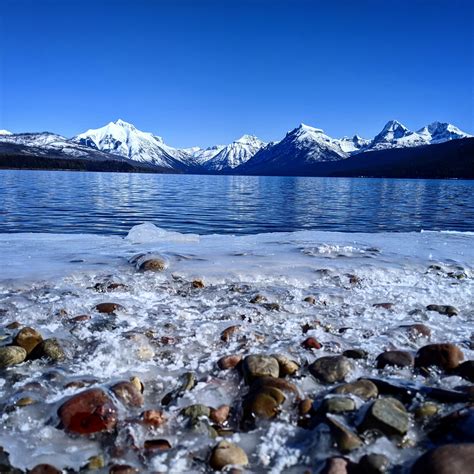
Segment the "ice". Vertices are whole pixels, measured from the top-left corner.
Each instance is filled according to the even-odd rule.
[[[147,223],[132,228],[126,238],[90,235],[0,234],[1,271],[0,276],[0,304],[2,345],[10,342],[16,331],[5,328],[13,320],[37,329],[46,337],[58,337],[71,357],[66,362],[54,364],[34,360],[5,370],[0,385],[0,405],[10,408],[19,398],[29,396],[38,402],[28,407],[3,410],[0,426],[0,441],[14,465],[25,470],[48,458],[59,468],[77,469],[86,464],[90,456],[104,451],[108,462],[112,456],[99,441],[71,437],[58,428],[56,412],[62,400],[81,390],[68,384],[79,381],[107,388],[115,382],[139,375],[145,386],[145,409],[160,408],[163,396],[176,388],[181,374],[193,370],[198,380],[196,387],[167,408],[168,423],[156,432],[148,432],[140,425],[122,423],[117,434],[117,453],[131,436],[139,447],[148,438],[167,438],[175,448],[150,459],[146,469],[176,472],[203,472],[197,465],[191,466],[192,458],[206,459],[212,440],[203,435],[196,436],[187,431],[179,409],[197,402],[215,407],[224,404],[238,405],[244,389],[237,371],[219,372],[215,364],[221,356],[234,353],[284,353],[305,365],[319,356],[337,354],[348,348],[362,348],[370,353],[368,365],[358,364],[350,379],[379,375],[374,366],[374,358],[385,349],[399,348],[414,352],[427,341],[410,338],[403,326],[417,322],[432,327],[432,342],[454,342],[460,346],[468,360],[474,357],[470,342],[474,312],[474,233],[421,232],[417,233],[353,234],[310,231],[239,236],[210,235],[200,236],[167,231]],[[255,431],[233,435],[246,450],[252,462],[251,472],[299,472],[302,464],[310,468],[321,448],[330,449],[327,432],[306,431],[296,425],[289,409],[274,422],[260,425]],[[408,371],[387,369],[385,377],[453,389],[463,382],[458,376],[440,378],[436,372],[427,380]],[[162,256],[169,264],[163,273],[140,273],[128,260],[140,253]],[[383,450],[395,463],[411,462],[419,452],[415,449],[400,449],[390,442],[382,440],[365,448],[368,453]],[[317,398],[325,389],[306,372],[294,382],[305,395]],[[450,304],[459,308],[459,315],[452,319],[425,309],[427,304]],[[94,305],[111,300],[123,306],[115,316],[98,314]],[[316,354],[301,348],[302,337],[314,336],[324,347]],[[220,338],[221,331],[232,325],[241,325],[240,336],[224,344]],[[116,463],[139,463],[141,458],[134,450],[126,449],[126,456],[113,458]],[[279,303],[274,309],[249,302],[257,294],[264,295],[270,303]],[[121,419],[133,420],[141,410],[121,410]],[[77,324],[71,321],[74,316],[88,314],[92,319]],[[386,301],[394,304],[393,311],[373,306]],[[302,336],[301,324],[311,323],[315,327]],[[317,297],[315,306],[302,301],[308,294]],[[194,289],[191,282],[199,277],[206,287]],[[124,285],[112,291],[104,290],[110,282]],[[416,440],[421,434],[413,428],[409,436]]]

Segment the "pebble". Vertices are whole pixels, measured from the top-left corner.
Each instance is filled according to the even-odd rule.
[[[139,472],[138,469],[135,468],[129,465],[121,465],[115,464],[117,465],[112,465],[109,470],[109,474],[135,474]]]
[[[8,346],[0,347],[0,368],[4,368],[22,363],[27,357],[27,353],[25,349],[21,347],[12,345],[14,346]]]
[[[408,333],[410,334],[412,338],[424,337],[429,338],[431,337],[431,329],[427,326],[423,324],[419,323],[418,323],[406,326],[402,326],[402,327],[407,329]]]
[[[415,412],[415,417],[420,420],[422,420],[433,417],[435,415],[439,412],[440,407],[436,404],[431,402],[425,402],[416,408]]]
[[[359,469],[365,474],[380,474],[384,473],[388,471],[390,466],[390,461],[385,455],[381,454],[373,453],[363,455],[359,461]]]
[[[459,314],[459,310],[453,306],[447,305],[441,305],[431,304],[426,307],[427,310],[436,312],[440,314],[446,315],[449,317],[451,317]]]
[[[414,358],[412,354],[406,351],[396,350],[392,350],[390,351],[386,351],[382,353],[377,357],[376,361],[377,365],[377,369],[382,369],[387,366],[408,367],[413,367],[414,363]]]
[[[192,288],[197,289],[203,289],[205,286],[204,281],[200,279],[195,279],[197,280],[193,280],[192,285],[191,283]]]
[[[362,360],[368,358],[368,352],[362,349],[348,349],[343,352],[342,355],[348,358],[353,359],[358,359]]]
[[[227,328],[222,331],[221,334],[220,339],[224,342],[228,342],[241,330],[241,326],[239,325],[235,325]]]
[[[163,411],[159,410],[147,410],[142,413],[143,422],[148,425],[156,427],[161,426],[165,423],[166,419],[166,418]]]
[[[381,431],[384,435],[403,435],[407,433],[410,422],[409,416],[405,408],[401,402],[393,398],[382,398],[384,399],[379,399],[372,403],[366,414],[361,427],[363,430],[374,429]]]
[[[229,416],[230,410],[230,406],[228,405],[222,405],[217,408],[211,408],[210,413],[210,418],[213,422],[218,424],[220,425],[224,424],[227,420]]]
[[[30,327],[23,327],[17,334],[13,340],[13,344],[17,346],[21,347],[25,349],[28,356],[32,352],[35,347],[43,341],[41,334],[36,330]]]
[[[242,359],[242,355],[238,354],[232,354],[234,355],[229,355],[221,357],[218,361],[217,364],[219,368],[219,369],[224,370],[232,369],[236,367],[241,361]]]
[[[144,443],[144,449],[148,452],[147,454],[164,451],[170,450],[172,447],[169,441],[165,439],[153,439],[151,440],[146,440]]]
[[[436,366],[446,370],[454,369],[459,366],[460,362],[465,359],[461,350],[456,345],[449,343],[443,343],[441,344],[432,344],[424,346],[418,350],[415,359],[415,366],[419,368],[426,368],[432,366]]]
[[[217,444],[212,451],[209,462],[212,469],[219,471],[223,470],[226,466],[231,465],[244,466],[248,465],[248,457],[244,450],[235,444],[224,440]]]
[[[145,260],[139,264],[138,269],[140,271],[160,272],[164,271],[167,267],[167,263],[164,259],[156,258],[153,258]]]
[[[44,339],[41,343],[37,345],[30,355],[31,360],[32,359],[47,358],[55,362],[59,362],[65,360],[66,354],[60,342],[55,338],[51,338],[49,339]]]
[[[341,413],[348,412],[356,410],[356,404],[354,400],[348,397],[342,397],[338,396],[324,399],[322,406],[323,412],[332,413]]]
[[[352,463],[347,459],[340,457],[334,457],[327,459],[325,464],[320,474],[348,474],[349,468],[352,467]]]
[[[95,308],[99,313],[112,314],[116,312],[114,311],[120,311],[124,309],[123,306],[117,303],[109,302],[103,302],[105,303],[100,303],[95,306]]]
[[[411,470],[411,474],[472,474],[474,465],[474,443],[464,443],[460,444],[449,444],[432,449],[420,457],[415,463]]]
[[[362,441],[356,433],[355,433],[347,426],[341,421],[332,415],[326,415],[326,418],[330,427],[332,433],[336,441],[339,450],[344,453],[347,453],[356,449],[357,449],[363,445]]]
[[[144,401],[143,395],[137,387],[133,383],[126,381],[115,383],[111,388],[111,390],[120,401],[124,404],[131,407],[139,407],[143,405]]]
[[[353,369],[353,365],[350,359],[343,356],[326,356],[318,359],[309,366],[309,370],[312,375],[319,380],[325,383],[332,383],[344,381],[346,377],[350,374]]]
[[[308,296],[304,298],[304,301],[308,303],[313,305],[316,304],[316,298],[313,296]]]
[[[111,431],[115,426],[117,422],[117,410],[111,399],[103,390],[97,388],[84,391],[72,397],[62,404],[58,410],[58,415],[65,430],[77,434],[86,435],[104,431]]]
[[[286,376],[293,375],[297,372],[299,368],[299,364],[293,360],[286,356],[282,354],[276,354],[271,356],[273,357],[278,361],[280,369],[280,376]]]
[[[301,345],[304,348],[309,350],[314,349],[321,349],[322,347],[321,343],[319,343],[316,339],[312,337],[309,337],[303,341]]]
[[[49,464],[41,464],[36,466],[32,469],[27,472],[30,474],[62,474],[63,471],[58,469],[53,466]]]
[[[474,383],[474,360],[469,360],[460,364],[455,370],[455,374],[473,383]]]
[[[244,359],[242,368],[245,380],[248,384],[253,381],[257,377],[268,376],[278,378],[280,369],[279,364],[276,358],[270,356],[260,355],[249,355]]]
[[[244,398],[242,406],[243,410],[242,418],[245,423],[253,423],[256,418],[267,419],[274,418],[280,411],[279,406],[285,401],[286,397],[282,391],[273,387],[263,387],[252,391]]]

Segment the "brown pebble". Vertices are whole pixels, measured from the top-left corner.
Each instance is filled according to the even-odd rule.
[[[304,301],[308,303],[313,305],[316,304],[316,298],[313,296],[308,296],[304,298]]]
[[[27,472],[30,474],[60,474],[63,472],[62,471],[49,464],[39,464],[32,469]]]
[[[304,340],[301,344],[302,347],[309,350],[314,349],[320,349],[323,347],[322,346],[316,339],[312,337],[308,337],[308,338]]]
[[[441,344],[432,344],[424,346],[418,350],[415,359],[415,366],[419,368],[426,368],[432,366],[437,366],[445,370],[455,369],[464,359],[464,355],[460,349],[456,345],[449,343],[443,343]]]
[[[389,310],[393,308],[393,303],[386,302],[384,303],[377,303],[373,304],[374,309],[375,308],[379,308]]]
[[[70,319],[71,322],[81,322],[86,321],[91,319],[91,316],[86,314],[82,314],[84,315],[79,315]]]
[[[123,310],[124,308],[120,304],[111,302],[105,302],[103,303],[97,304],[95,308],[98,312],[102,313],[111,314],[118,310]]]
[[[230,411],[230,406],[228,405],[222,405],[216,409],[212,408],[211,407],[210,416],[211,420],[215,423],[219,424],[223,424],[227,419],[229,415]]]
[[[112,465],[109,470],[109,474],[134,474],[138,473],[138,469],[128,465]]]
[[[144,411],[142,415],[143,421],[145,424],[150,425],[156,427],[160,426],[164,424],[166,420],[166,418],[163,411],[159,410],[155,410],[151,409],[153,410],[148,410]]]
[[[155,439],[153,440],[146,440],[144,443],[144,447],[146,451],[150,451],[154,452],[159,451],[166,451],[172,448],[172,447],[168,440],[164,439]]]
[[[135,385],[128,381],[124,381],[115,384],[111,388],[111,390],[122,403],[129,406],[139,407],[143,405],[144,399],[142,394]]]
[[[220,338],[223,342],[228,342],[234,335],[240,331],[241,327],[240,325],[235,325],[233,326],[227,327],[226,329],[222,331]]]
[[[196,289],[201,289],[205,287],[203,280],[199,279],[197,279],[192,282],[192,287]]]
[[[234,355],[229,355],[221,357],[218,361],[217,363],[218,367],[222,370],[226,370],[235,368],[241,361],[242,359],[242,355],[238,354],[232,354]]]
[[[300,415],[303,416],[309,414],[312,410],[313,404],[313,400],[312,400],[308,398],[301,400],[298,406],[298,410]]]

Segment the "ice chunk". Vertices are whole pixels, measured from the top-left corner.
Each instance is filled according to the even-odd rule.
[[[168,231],[158,227],[151,223],[147,222],[136,226],[131,229],[126,237],[127,240],[135,244],[140,244],[158,242],[162,241],[169,242],[199,242],[199,235],[195,234],[183,234],[178,232]]]

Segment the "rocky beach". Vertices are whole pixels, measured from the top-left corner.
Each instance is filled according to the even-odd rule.
[[[38,234],[1,234],[0,249],[5,257],[5,271],[0,276],[0,473],[37,473],[82,472],[111,473],[212,472],[357,474],[362,473],[471,473],[474,460],[474,343],[472,322],[474,314],[474,234],[444,232],[357,234],[306,231],[233,237],[221,235],[202,236],[163,231],[148,223],[132,228],[127,237]]]

